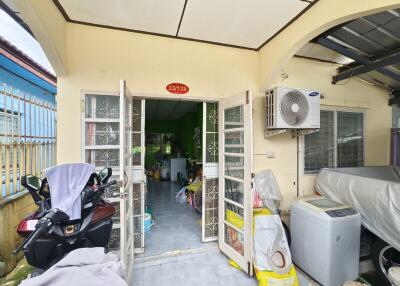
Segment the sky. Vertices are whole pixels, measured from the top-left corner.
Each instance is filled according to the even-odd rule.
[[[23,28],[16,22],[6,13],[0,9],[0,36],[15,46],[24,53],[41,66],[47,70],[55,76],[55,73],[48,60],[46,56],[38,42]]]

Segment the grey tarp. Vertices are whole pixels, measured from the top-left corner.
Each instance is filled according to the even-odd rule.
[[[324,196],[348,205],[352,206],[361,214],[363,226],[400,251],[400,185],[399,168],[391,166],[383,166],[381,167],[365,167],[349,168],[321,169],[316,179],[315,186],[317,192]]]
[[[122,277],[122,266],[116,254],[104,254],[104,248],[97,247],[95,248],[81,248],[71,252],[56,264],[41,275],[22,281],[21,286],[43,286],[47,285],[56,286],[68,285],[79,286],[106,286],[110,285],[115,286],[128,286]]]

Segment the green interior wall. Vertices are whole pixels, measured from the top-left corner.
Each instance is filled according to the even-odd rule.
[[[177,134],[178,132],[178,120],[146,120],[145,123],[145,132],[148,133],[173,133]]]
[[[194,129],[199,126],[202,130],[202,103],[199,103],[197,106],[195,111],[187,113],[180,118],[176,120],[146,120],[145,125],[145,133],[173,133],[175,134],[179,144],[184,150],[188,157],[192,158],[201,159],[202,150],[201,149],[196,152],[195,146],[193,138],[194,134]],[[150,166],[156,162],[150,162],[148,157],[146,155],[146,166]]]

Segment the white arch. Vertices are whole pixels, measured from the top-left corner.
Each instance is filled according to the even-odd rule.
[[[23,19],[31,29],[36,39],[41,46],[54,70],[58,77],[67,75],[67,24],[62,15],[61,15],[52,1],[42,0],[10,0],[18,10]]]

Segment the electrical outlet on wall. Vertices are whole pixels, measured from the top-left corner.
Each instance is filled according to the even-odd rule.
[[[269,158],[275,158],[275,154],[276,155],[274,151],[267,151],[266,153],[266,157]]]

